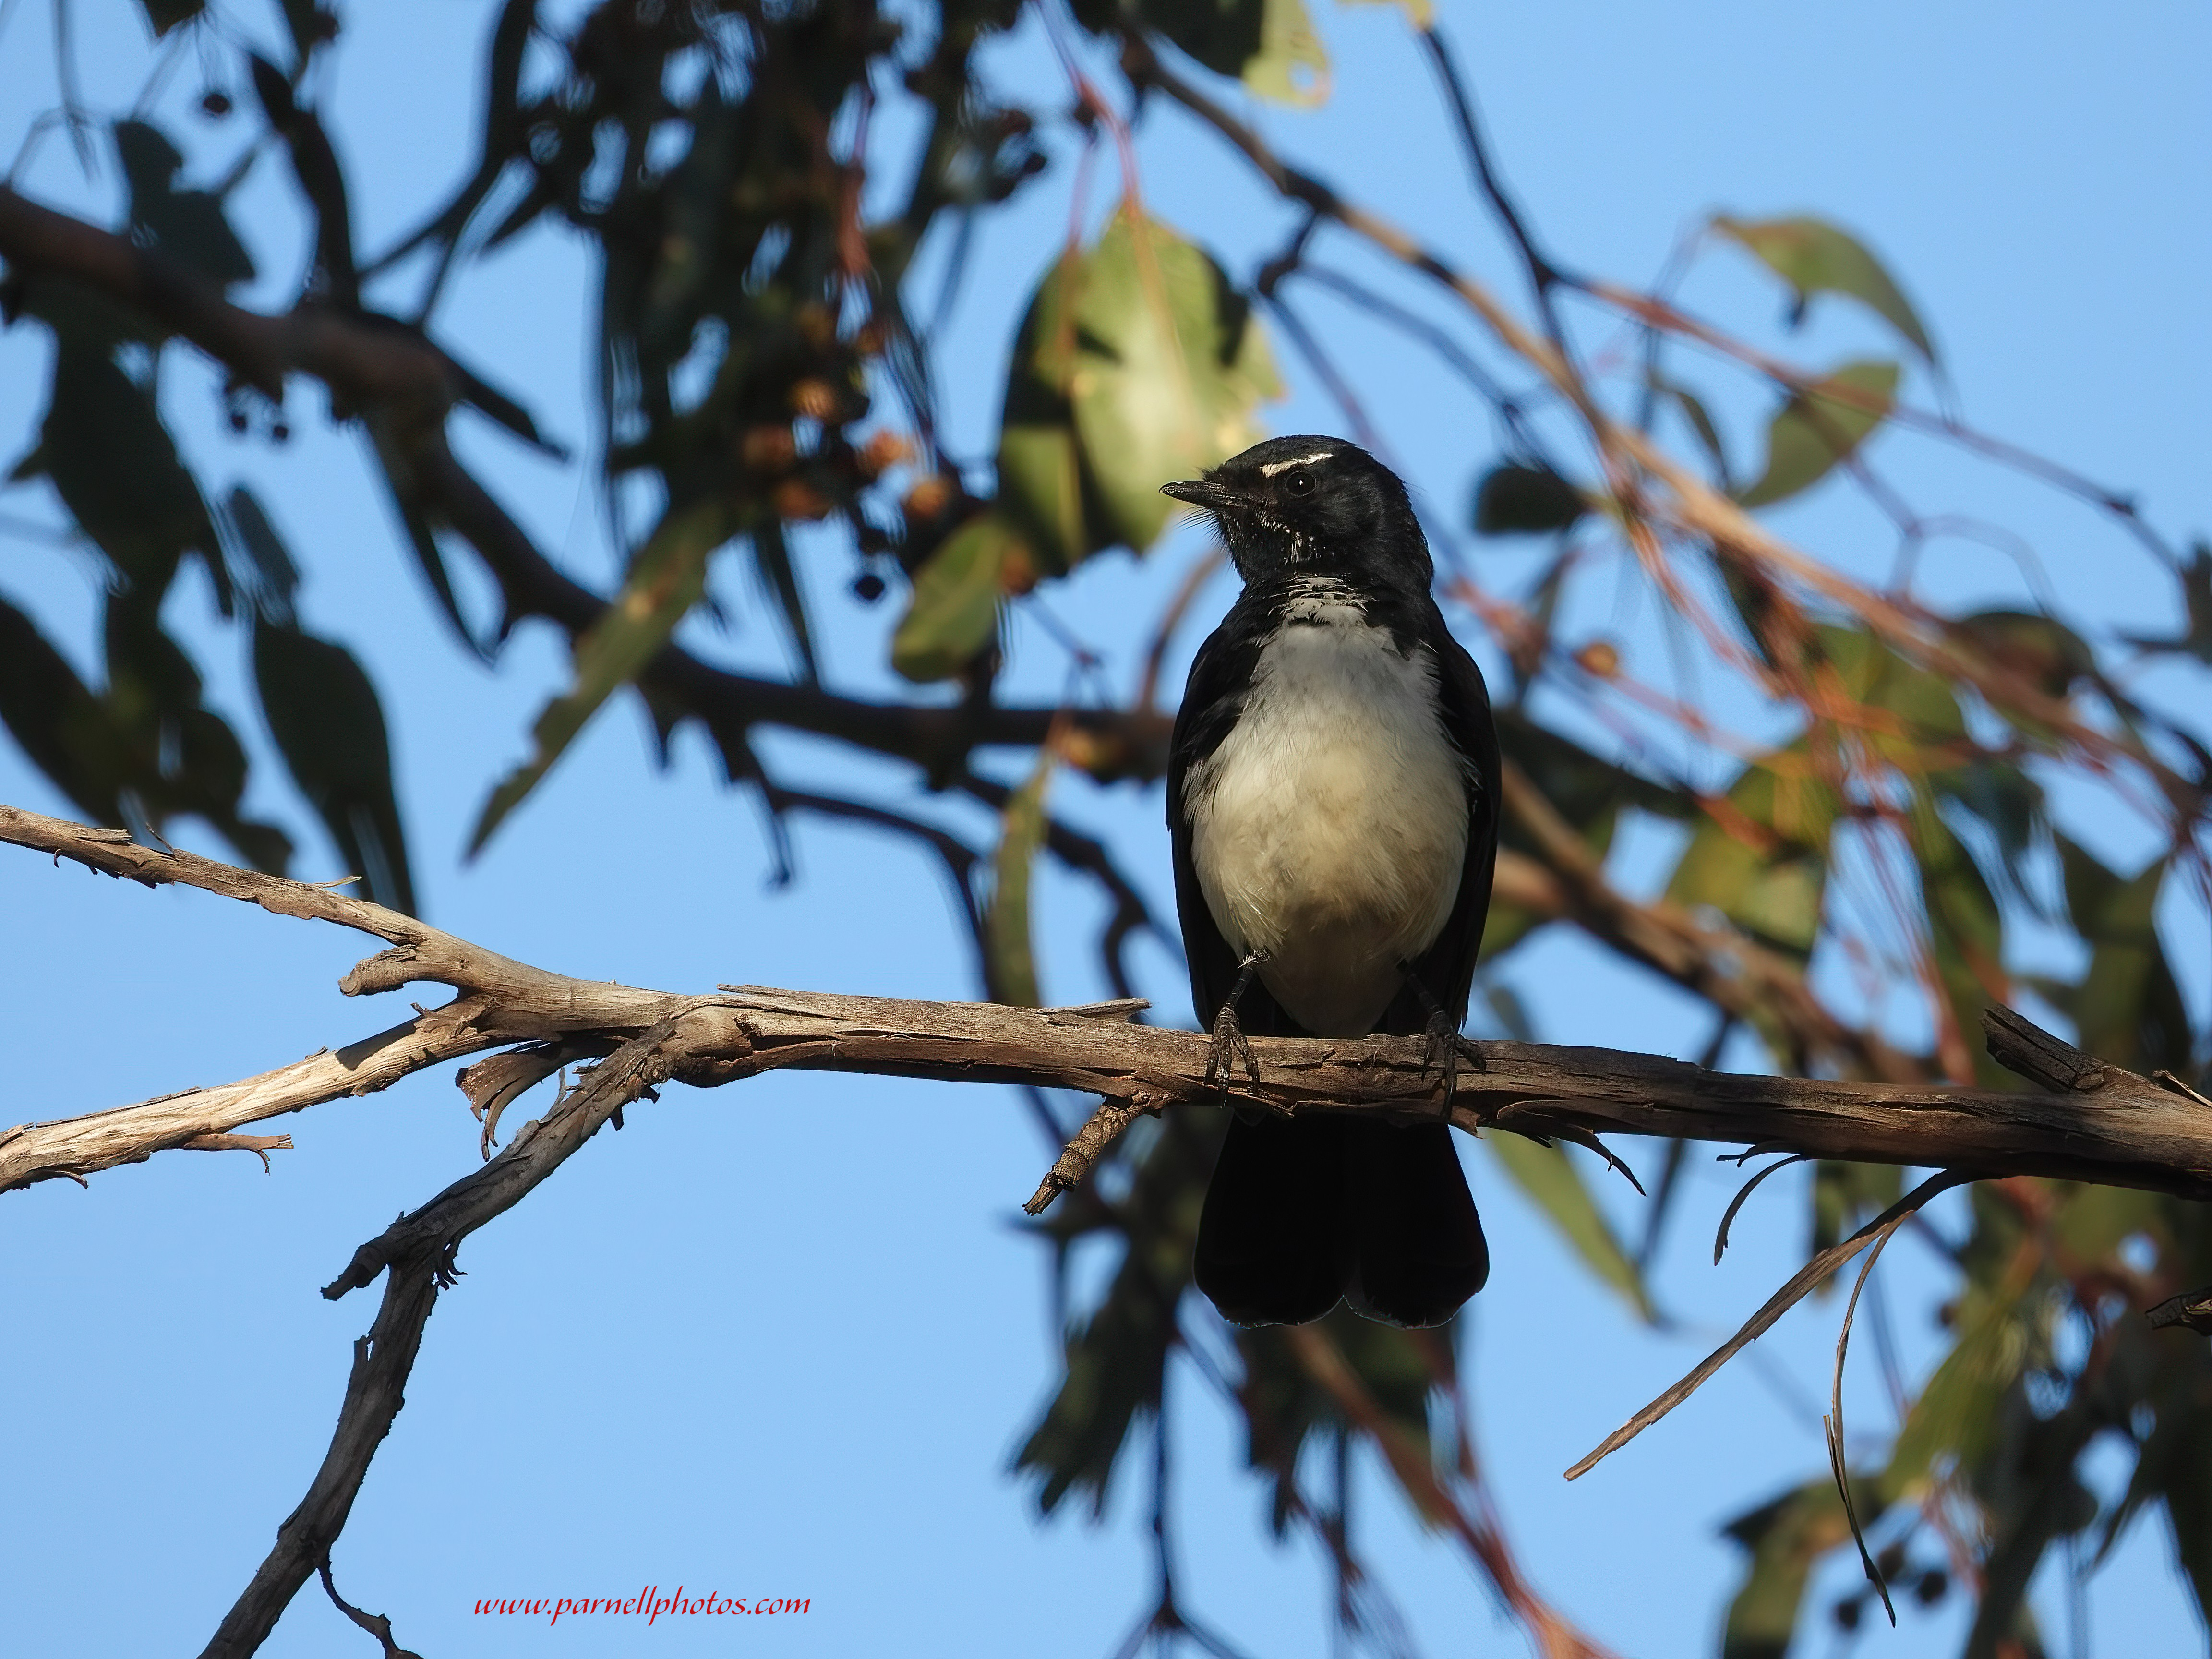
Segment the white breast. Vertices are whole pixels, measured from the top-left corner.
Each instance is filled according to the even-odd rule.
[[[1253,688],[1229,737],[1185,781],[1195,872],[1214,921],[1238,954],[1261,953],[1260,977],[1285,1011],[1315,1035],[1348,1036],[1369,1033],[1403,982],[1399,964],[1424,951],[1440,934],[1457,896],[1468,827],[1463,765],[1440,724],[1434,660],[1422,649],[1401,657],[1386,629],[1370,625],[1354,599],[1316,587],[1291,613],[1311,622],[1285,627],[1260,653]]]

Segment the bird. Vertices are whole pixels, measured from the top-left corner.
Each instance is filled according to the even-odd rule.
[[[1162,492],[1210,517],[1243,584],[1241,595],[1196,654],[1170,739],[1166,801],[1179,918],[1199,1020],[1210,1028],[1208,1081],[1259,1073],[1245,1036],[1426,1035],[1426,1065],[1443,1071],[1447,1117],[1406,1125],[1364,1114],[1237,1112],[1229,1125],[1206,1196],[1194,1249],[1194,1282],[1233,1325],[1305,1324],[1347,1299],[1356,1313],[1406,1328],[1442,1324],[1486,1282],[1488,1248],[1449,1128],[1460,1060],[1482,1061],[1462,1034],[1491,892],[1498,840],[1500,756],[1485,680],[1436,605],[1430,549],[1402,480],[1363,448],[1344,439],[1305,434],[1268,440]]]

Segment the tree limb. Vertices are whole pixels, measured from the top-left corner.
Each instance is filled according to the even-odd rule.
[[[1368,1110],[1405,1118],[1436,1115],[1443,1103],[1419,1038],[1255,1040],[1261,1083],[1209,1084],[1203,1036],[1126,1024],[1127,1006],[1061,1010],[893,1000],[739,986],[693,996],[569,978],[509,959],[377,905],[186,854],[139,847],[120,835],[0,806],[0,840],[70,858],[121,878],[204,888],[283,914],[333,921],[393,941],[346,975],[339,988],[352,996],[427,981],[453,987],[456,1000],[364,1042],[237,1084],[0,1133],[0,1191],[58,1176],[82,1176],[345,1094],[368,1092],[447,1059],[489,1048],[592,1035],[629,1045],[652,1033],[654,1076],[710,1087],[784,1067],[1070,1088],[1135,1110],[1229,1103],[1274,1111]],[[2033,1174],[2212,1199],[2212,1114],[2194,1098],[2111,1066],[2076,1068],[2094,1092],[2013,1093],[1908,1084],[1725,1074],[1664,1057],[1596,1048],[1486,1042],[1486,1072],[1460,1085],[1451,1117],[1462,1128],[1502,1127],[1540,1136],[1628,1133],[1746,1144],[1832,1158],[1957,1169],[1984,1177]],[[2055,1038],[2039,1033],[2026,1060],[2015,1017],[1992,1028],[1991,1052],[2015,1067],[2049,1070]]]

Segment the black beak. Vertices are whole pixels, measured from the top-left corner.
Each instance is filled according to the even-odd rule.
[[[1242,495],[1212,481],[1203,478],[1168,483],[1161,487],[1162,494],[1212,512],[1235,510],[1244,507],[1246,503]]]

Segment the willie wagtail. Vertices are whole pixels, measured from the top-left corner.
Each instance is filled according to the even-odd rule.
[[[1240,1063],[1259,1080],[1244,1033],[1335,1037],[1426,1033],[1450,1091],[1459,1055],[1480,1056],[1460,1037],[1490,896],[1498,835],[1499,752],[1483,678],[1434,603],[1427,544],[1400,478],[1352,442],[1306,434],[1271,440],[1165,493],[1211,514],[1245,585],[1241,597],[1197,654],[1173,732],[1167,798],[1179,913],[1198,1012],[1213,1029],[1209,1077]],[[1326,1113],[1285,1120],[1242,1115],[1231,1123],[1205,1201],[1195,1249],[1195,1280],[1226,1318],[1240,1325],[1307,1322],[1348,1297],[1357,1311],[1408,1327],[1445,1321],[1486,1282],[1487,1247],[1446,1122],[1401,1127],[1376,1118]]]

